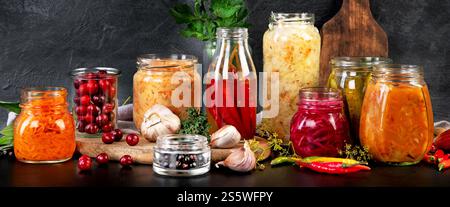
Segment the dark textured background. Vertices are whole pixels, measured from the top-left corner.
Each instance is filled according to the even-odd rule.
[[[123,72],[120,82],[120,101],[132,94],[132,76],[136,70],[135,59],[139,54],[165,51],[194,54],[202,59],[202,44],[196,40],[183,38],[178,35],[179,27],[168,14],[168,9],[180,1],[168,0],[37,0],[0,0],[0,100],[14,101],[18,99],[18,92],[21,87],[42,85],[69,86],[68,72],[73,68],[92,66],[107,66],[120,68]],[[373,15],[389,36],[390,56],[397,62],[424,65],[426,80],[429,84],[436,119],[450,119],[448,109],[450,105],[450,53],[450,0],[371,0]],[[269,11],[300,12],[304,11],[316,13],[318,28],[338,11],[341,3],[336,0],[249,0],[250,21],[253,26],[249,29],[256,67],[261,70],[262,49],[261,44],[262,36],[267,27]],[[4,125],[7,112],[0,110],[0,125]]]

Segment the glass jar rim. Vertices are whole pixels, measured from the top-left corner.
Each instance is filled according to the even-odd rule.
[[[167,135],[162,135],[157,137],[156,144],[156,148],[172,150],[182,150],[186,151],[193,150],[199,150],[208,147],[208,141],[206,137],[201,135],[191,134],[165,134]]]
[[[21,94],[20,99],[21,97],[21,102],[20,106],[24,108],[24,104],[28,103],[30,100],[47,99],[58,97],[62,97],[66,98],[67,94],[67,89],[63,87],[45,86],[38,86],[36,87],[30,87],[22,88],[21,90]]]
[[[343,57],[335,57],[330,60],[330,64],[335,67],[345,67],[341,69],[346,69],[346,67],[352,68],[353,67],[370,67],[381,64],[388,64],[393,62],[390,58],[373,56],[351,56],[347,57],[341,56]]]
[[[73,77],[77,77],[91,72],[106,71],[107,75],[114,76],[119,76],[121,73],[122,72],[118,69],[110,67],[81,67],[83,68],[79,68],[73,69],[70,73],[70,75]],[[94,79],[96,78],[91,78]]]
[[[335,88],[321,87],[306,87],[308,88],[304,88],[300,89],[299,94],[300,100],[307,100],[305,101],[312,100],[324,99],[335,100],[340,100],[342,99],[341,90]]]
[[[219,38],[247,38],[248,36],[248,29],[244,27],[218,27],[216,31],[216,37]]]
[[[147,70],[159,69],[176,68],[190,68],[194,66],[198,61],[197,57],[193,55],[183,54],[162,54],[150,53],[148,54],[143,54],[138,56],[137,61],[138,69]],[[145,62],[150,62],[153,61],[190,61],[193,63],[191,64],[174,64],[176,63],[166,65],[156,66],[150,66]]]
[[[270,21],[271,23],[284,22],[303,22],[314,23],[315,19],[315,17],[314,13],[303,12],[297,13],[296,13],[276,12],[272,11],[270,17]]]
[[[387,75],[391,74],[393,75],[397,75],[406,74],[404,75],[411,74],[415,74],[422,75],[423,73],[423,67],[418,65],[402,64],[378,64],[380,65],[375,65],[375,68],[373,72],[374,74],[378,74],[382,75],[386,74]]]

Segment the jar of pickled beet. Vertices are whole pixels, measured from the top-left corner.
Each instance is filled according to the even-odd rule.
[[[290,129],[290,137],[295,151],[300,157],[319,156],[325,156],[334,157],[339,156],[339,151],[343,149],[346,143],[351,143],[351,139],[349,133],[349,125],[343,109],[344,106],[340,90],[338,89],[315,87],[317,88],[307,88],[301,89],[299,95],[298,110],[292,119]]]
[[[29,163],[55,163],[67,161],[71,158],[75,150],[75,126],[73,118],[68,108],[67,95],[67,89],[59,87],[44,87],[40,88],[26,88],[21,91],[21,111],[14,124],[14,152],[18,161]]]
[[[73,79],[74,94],[72,111],[75,117],[77,136],[80,137],[97,137],[99,133],[112,131],[116,126],[116,119],[118,103],[117,98],[117,88],[118,78],[120,74],[120,70],[114,68],[100,67],[95,67],[93,68],[80,68],[76,69],[71,72]]]

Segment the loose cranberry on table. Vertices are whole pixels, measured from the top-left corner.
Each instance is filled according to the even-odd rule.
[[[115,129],[112,133],[114,137],[114,139],[117,143],[119,141],[123,138],[123,134],[121,130],[119,129]]]
[[[91,169],[92,165],[92,161],[90,157],[86,155],[82,155],[78,160],[78,165],[77,163],[78,168],[82,171],[86,171]]]
[[[121,157],[120,160],[120,164],[124,167],[125,167],[129,166],[133,164],[133,160],[131,156],[129,155],[125,155]]]
[[[114,137],[112,133],[108,132],[107,133],[103,133],[102,136],[102,142],[106,144],[112,144],[114,141]]]
[[[137,145],[139,142],[139,136],[135,134],[131,133],[133,134],[128,134],[126,137],[126,141],[128,145],[133,146]]]
[[[92,123],[88,124],[87,124],[85,128],[85,132],[89,134],[96,134],[99,130],[98,126],[96,124]]]
[[[109,156],[105,153],[99,153],[101,154],[97,155],[96,160],[99,165],[102,165],[108,163],[109,159]]]

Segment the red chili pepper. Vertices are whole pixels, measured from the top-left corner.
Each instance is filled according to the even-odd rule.
[[[430,164],[435,164],[436,160],[435,156],[430,154],[425,154],[425,156],[423,158],[424,161]]]
[[[443,171],[441,170],[446,169],[450,167],[450,160],[448,159],[446,160],[442,160],[444,161],[440,162],[438,166],[439,170],[439,171]]]
[[[438,159],[443,157],[445,154],[443,151],[444,150],[437,150],[434,155],[436,159],[437,158]]]
[[[314,171],[323,173],[332,174],[344,174],[361,171],[362,170],[369,170],[371,169],[367,166],[361,165],[347,165],[343,164],[340,162],[314,162],[308,163],[302,162],[298,162],[296,163],[302,167],[305,167]]]
[[[446,154],[444,155],[440,158],[438,159],[438,163],[442,163],[441,162],[449,159],[449,154]]]

